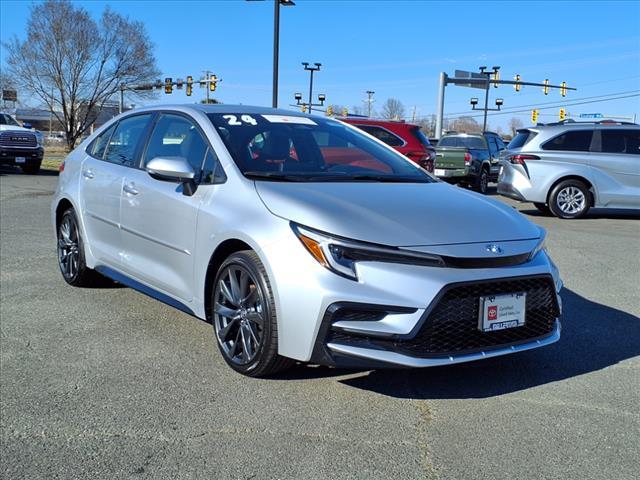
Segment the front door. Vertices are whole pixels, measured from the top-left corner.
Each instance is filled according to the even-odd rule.
[[[154,179],[143,169],[129,171],[124,179],[121,209],[121,226],[124,250],[123,255],[123,268],[126,273],[157,289],[188,302],[192,300],[195,238],[198,211],[208,188],[198,188],[193,196],[183,195],[182,184]],[[198,181],[208,146],[204,136],[192,119],[178,114],[162,113],[157,119],[143,157],[142,168],[148,161],[158,157],[183,157],[193,166]]]

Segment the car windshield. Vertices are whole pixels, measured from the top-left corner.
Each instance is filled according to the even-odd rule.
[[[296,115],[221,113],[208,115],[240,170],[246,177],[258,180],[316,182],[337,182],[352,181],[429,183],[437,181],[408,160],[348,126],[334,120]]]
[[[480,137],[470,136],[450,136],[444,137],[438,142],[438,147],[462,147],[472,149],[487,149],[487,146],[485,142],[484,138]]]
[[[17,122],[9,115],[4,114],[0,114],[0,124],[4,125],[19,126],[20,126],[18,122]]]

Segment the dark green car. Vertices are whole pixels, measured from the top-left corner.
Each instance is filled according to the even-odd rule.
[[[505,149],[505,145],[498,134],[491,132],[486,132],[482,134],[450,133],[444,135],[439,141],[436,148],[436,158],[434,170],[434,174],[445,181],[472,187],[478,192],[486,193],[489,182],[497,181],[499,170],[498,159],[500,151]]]

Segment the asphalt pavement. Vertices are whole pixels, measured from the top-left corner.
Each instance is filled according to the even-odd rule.
[[[566,221],[540,215],[531,205],[505,201],[548,230],[548,248],[565,280],[562,340],[554,346],[471,364],[424,370],[351,371],[301,365],[274,379],[249,379],[236,374],[225,365],[214,342],[211,325],[126,288],[75,289],[65,283],[58,272],[49,209],[57,178],[52,172],[30,177],[2,166],[0,173],[0,477],[8,479],[70,478],[345,479],[637,479],[640,452],[640,212],[595,211],[584,220]]]

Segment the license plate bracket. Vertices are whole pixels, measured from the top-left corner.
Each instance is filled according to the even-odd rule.
[[[526,319],[526,292],[512,293],[480,297],[480,308],[478,328],[483,332],[489,332],[524,326]]]

